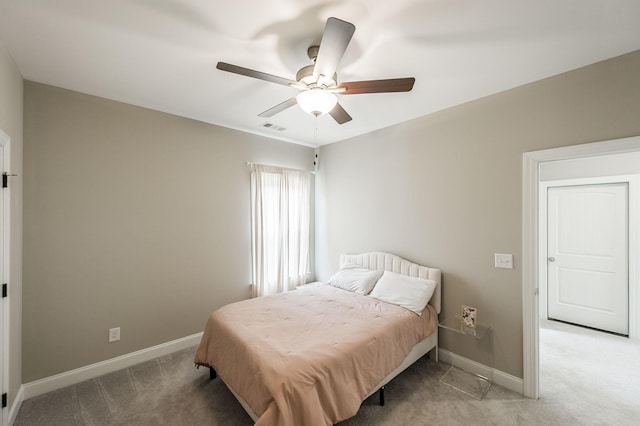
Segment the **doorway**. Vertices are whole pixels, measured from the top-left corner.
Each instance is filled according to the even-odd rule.
[[[541,179],[541,164],[558,164],[560,160],[581,160],[590,159],[596,163],[604,156],[615,155],[623,156],[628,155],[637,157],[640,153],[640,136],[623,139],[524,153],[523,158],[523,244],[522,249],[523,293],[523,392],[525,396],[538,399],[540,371],[539,349],[540,293],[539,280],[541,276],[540,265],[541,249],[539,234],[540,208],[539,195]],[[640,307],[640,272],[638,262],[630,262],[629,267],[629,337],[638,339],[640,328],[640,316],[637,312]],[[636,221],[629,223],[629,231],[634,237],[629,243],[629,259],[637,259],[640,252],[640,225]],[[640,211],[640,202],[637,195],[630,197],[630,217],[638,218]],[[603,175],[613,175],[623,173],[634,174],[629,171],[624,171],[620,163]],[[564,175],[576,173],[572,164],[568,163],[562,169]],[[636,194],[636,189],[640,183],[636,178],[630,188],[630,193]],[[623,166],[633,168],[640,164],[630,160]],[[580,176],[565,176],[566,179]]]

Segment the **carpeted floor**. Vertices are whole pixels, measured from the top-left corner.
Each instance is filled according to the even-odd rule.
[[[572,412],[581,424],[640,425],[640,341],[563,323],[545,320],[541,322],[540,390],[541,401],[558,400]]]
[[[541,330],[541,400],[532,400],[493,385],[483,400],[477,400],[438,382],[449,366],[432,362],[424,357],[385,387],[386,406],[379,407],[377,394],[365,401],[356,416],[341,423],[342,425],[555,425],[640,425],[640,342],[557,323],[544,321]],[[186,350],[24,401],[14,425],[251,425],[252,421],[220,380],[209,381],[207,369],[194,370],[192,362],[195,347]]]

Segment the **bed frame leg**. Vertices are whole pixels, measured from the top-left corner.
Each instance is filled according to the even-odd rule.
[[[385,388],[386,387],[382,386],[379,391],[379,402],[380,406],[384,406],[385,405],[384,396],[384,392]]]
[[[209,372],[210,380],[212,380],[216,378],[217,376],[216,372],[213,367],[209,367]]]

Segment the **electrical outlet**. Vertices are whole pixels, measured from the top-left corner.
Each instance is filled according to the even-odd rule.
[[[509,254],[495,253],[495,268],[498,268],[513,269],[513,255]]]
[[[108,339],[109,343],[110,343],[121,340],[120,339],[120,327],[115,327],[117,328],[110,328],[109,330]]]

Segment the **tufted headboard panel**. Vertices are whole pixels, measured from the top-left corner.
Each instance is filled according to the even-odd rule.
[[[340,265],[341,269],[346,263],[356,264],[368,269],[390,271],[404,275],[436,281],[437,285],[429,304],[433,306],[438,314],[441,312],[441,270],[416,264],[393,254],[382,252],[371,252],[360,254],[340,254]]]

